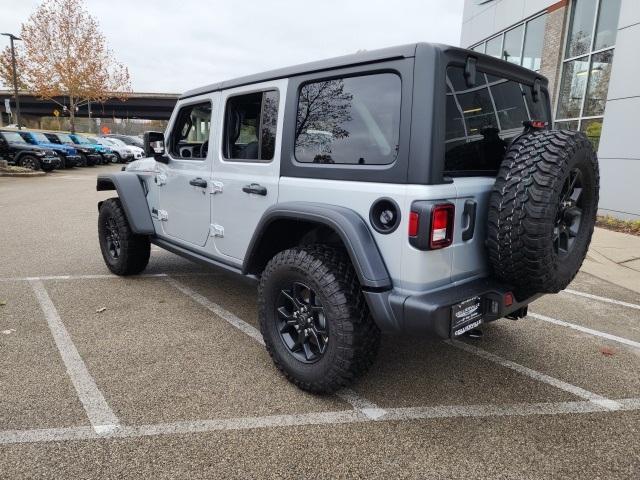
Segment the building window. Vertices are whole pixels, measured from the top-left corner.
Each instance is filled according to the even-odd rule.
[[[571,19],[568,30],[556,114],[556,128],[561,128],[582,131],[587,135],[597,150],[608,89],[615,44],[621,0],[574,0],[572,4]]]
[[[541,66],[541,61],[544,39],[544,33],[546,21],[546,13],[535,17],[497,35],[486,41],[470,47],[470,49],[476,51],[520,65],[535,71],[539,71]]]

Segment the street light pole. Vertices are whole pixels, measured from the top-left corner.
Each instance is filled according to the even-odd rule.
[[[20,38],[10,33],[2,33],[1,35],[7,36],[10,38],[10,42],[12,57],[12,70],[14,89],[14,93],[16,104],[16,110],[18,129],[21,129],[21,117],[19,97],[18,90],[17,71],[16,66],[16,60],[14,44],[14,40],[20,41]]]

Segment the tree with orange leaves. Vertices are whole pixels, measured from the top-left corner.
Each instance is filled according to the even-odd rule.
[[[59,104],[63,108],[67,106],[59,102],[56,97],[68,98],[68,112],[70,116],[71,129],[75,130],[75,116],[77,108],[90,102],[103,102],[109,98],[126,99],[131,90],[128,69],[114,58],[96,21],[85,8],[84,0],[45,0],[22,26],[20,35],[22,42],[17,45],[16,53],[20,88]],[[7,85],[12,85],[11,53],[8,47],[0,55],[0,79]]]

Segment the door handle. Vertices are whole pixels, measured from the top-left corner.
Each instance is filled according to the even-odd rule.
[[[467,241],[473,238],[475,227],[476,215],[476,211],[477,203],[472,200],[466,200],[465,203],[463,213],[463,219],[468,216],[469,220],[468,226],[462,232],[462,240]]]
[[[255,194],[265,196],[267,195],[267,188],[256,183],[252,183],[241,188],[244,193]]]
[[[190,185],[202,188],[206,188],[207,186],[207,181],[202,178],[198,177],[198,178],[191,179],[189,182]]]

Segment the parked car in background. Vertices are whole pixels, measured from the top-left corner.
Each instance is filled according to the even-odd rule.
[[[101,159],[99,164],[114,163],[117,159],[113,151],[110,147],[105,146],[90,140],[86,136],[75,133],[72,133],[68,135],[73,141],[77,145],[85,147],[90,147],[95,149],[100,155]]]
[[[124,142],[125,144],[139,147],[140,148],[144,148],[143,142],[141,138],[135,136],[119,134],[110,134],[102,136],[108,138],[116,138]]]
[[[122,143],[116,143],[116,139],[110,139],[102,137],[90,137],[86,137],[91,141],[112,149],[116,157],[113,163],[127,163],[135,158],[133,149]]]
[[[82,160],[78,151],[72,146],[64,144],[59,144],[52,142],[43,132],[29,131],[21,131],[18,132],[27,143],[40,146],[55,151],[59,155],[61,162],[61,168],[70,168],[81,165]]]
[[[80,166],[93,166],[102,163],[102,157],[96,148],[91,145],[81,145],[76,143],[69,134],[60,132],[45,132],[45,136],[53,143],[73,146],[78,152],[81,158]]]
[[[47,172],[59,167],[61,163],[60,157],[52,149],[46,148],[28,143],[17,131],[0,131],[0,158],[7,160],[9,164],[15,165],[34,170],[42,170]]]
[[[132,152],[134,156],[133,160],[144,158],[144,149],[140,147],[133,145],[129,145],[119,139],[115,138],[111,138],[101,137],[115,145],[127,147]]]

